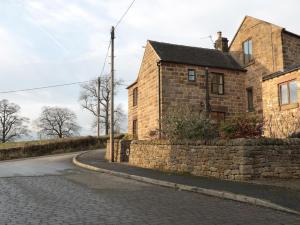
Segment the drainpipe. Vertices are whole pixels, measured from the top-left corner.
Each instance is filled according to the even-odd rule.
[[[159,130],[159,139],[161,139],[161,60],[159,60],[158,62],[157,60],[158,74],[158,114]]]
[[[210,100],[209,93],[209,76],[208,67],[206,67],[205,70],[205,94],[206,92],[205,99],[205,110],[207,119],[209,117],[210,109],[210,103],[209,98]]]

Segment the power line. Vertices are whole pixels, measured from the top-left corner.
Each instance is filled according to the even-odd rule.
[[[136,0],[133,0],[126,10],[117,23],[116,22],[115,28],[119,27],[118,26],[122,21],[130,9],[133,5]]]
[[[93,81],[95,80],[90,80],[86,81],[83,81],[68,83],[53,85],[38,87],[25,89],[13,90],[5,91],[1,91],[0,94],[16,93],[19,92],[33,91],[37,90],[53,88],[67,86],[76,85],[89,82]]]
[[[96,81],[94,80],[87,80],[89,81],[85,81],[68,83],[54,85],[50,85],[46,86],[38,87],[24,89],[14,90],[4,91],[0,91],[0,94],[4,94],[21,92],[32,91],[44,89],[48,89],[53,88],[67,86],[76,85],[93,81]],[[111,41],[109,41],[106,54],[104,60],[100,75],[100,77],[102,76],[105,69],[105,65],[106,65],[109,53],[109,50],[111,46]],[[115,28],[120,24],[130,9],[133,5],[136,0],[133,0],[126,10],[120,18],[117,23],[116,22]]]
[[[109,50],[111,45],[111,41],[109,41],[109,45],[108,45],[106,54],[102,68],[100,75],[100,78],[102,76],[105,68],[106,63],[108,58]]]

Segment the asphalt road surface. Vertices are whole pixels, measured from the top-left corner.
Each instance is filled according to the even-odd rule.
[[[78,168],[72,164],[71,160],[74,154],[67,154],[30,159],[0,162],[0,225],[19,224],[17,225],[46,224],[58,225],[62,224],[99,225],[105,224],[110,225],[128,224],[132,225],[155,224],[190,225],[194,224],[209,225],[235,225],[239,224],[256,225],[267,225],[300,224],[300,217],[293,215],[255,206],[182,191],[175,190],[152,185],[85,170]]]

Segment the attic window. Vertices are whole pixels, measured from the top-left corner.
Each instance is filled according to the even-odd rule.
[[[194,69],[189,69],[188,72],[188,81],[196,81],[196,74]]]
[[[243,41],[243,48],[244,60],[244,64],[246,65],[253,61],[253,56],[252,45],[252,41],[250,38],[248,41],[247,39],[244,43]]]

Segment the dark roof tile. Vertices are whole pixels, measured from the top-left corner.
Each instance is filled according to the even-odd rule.
[[[160,42],[154,41],[148,41],[152,46],[162,61],[169,62],[185,64],[195,65],[207,67],[221,68],[235,70],[245,71],[233,58],[229,53],[224,53],[218,50],[212,49],[203,48],[186,46]]]
[[[288,67],[281,71],[278,71],[274,73],[266,75],[262,78],[263,81],[271,79],[284,75],[284,74],[292,72],[297,70],[300,69],[300,64],[298,64]]]

